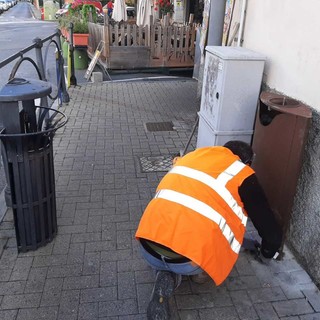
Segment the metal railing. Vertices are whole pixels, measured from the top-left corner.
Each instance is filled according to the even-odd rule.
[[[50,107],[58,98],[58,106],[60,106],[64,103],[68,103],[70,99],[67,91],[64,73],[64,62],[61,50],[61,44],[60,40],[61,32],[57,28],[56,32],[43,39],[37,38],[33,39],[33,44],[12,55],[0,62],[0,69],[17,60],[8,78],[8,82],[13,79],[22,63],[26,61],[31,63],[34,67],[40,80],[47,81],[46,67],[50,46],[55,46],[55,55],[56,73],[57,75],[55,83],[50,82],[56,89],[57,93],[53,96],[46,97],[41,99],[41,106],[46,107]],[[32,52],[30,51],[35,50],[35,59],[26,56],[26,54]]]

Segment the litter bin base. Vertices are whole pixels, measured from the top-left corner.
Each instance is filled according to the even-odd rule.
[[[13,156],[11,146],[6,145],[8,161],[8,167],[12,199],[12,206],[16,235],[18,251],[23,252],[36,249],[52,241],[57,232],[57,225],[56,206],[52,142],[46,140],[46,147],[41,147],[36,150],[28,151],[20,155],[20,160],[18,156],[16,162]],[[16,139],[25,140],[15,144],[28,148],[28,140],[20,137]]]

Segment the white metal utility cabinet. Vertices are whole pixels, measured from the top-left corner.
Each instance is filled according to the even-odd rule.
[[[264,65],[266,59],[263,55],[241,47],[207,46],[205,62],[201,104],[199,115],[199,125],[197,143],[197,147],[217,145],[221,145],[230,140],[241,140],[250,143],[252,138],[255,116],[263,73]]]

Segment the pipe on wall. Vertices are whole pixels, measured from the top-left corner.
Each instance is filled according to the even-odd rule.
[[[239,48],[242,44],[242,39],[244,27],[245,17],[246,14],[247,0],[242,0],[242,4],[240,20],[239,34],[238,35],[237,45]]]
[[[225,14],[226,0],[211,0],[210,5],[210,15],[208,27],[208,32],[207,45],[210,46],[221,46],[222,44],[223,31],[224,21]]]

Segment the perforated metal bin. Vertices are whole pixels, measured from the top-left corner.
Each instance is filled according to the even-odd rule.
[[[29,79],[14,78],[0,89],[0,116],[2,120],[2,127],[0,131],[0,140],[2,144],[2,156],[10,189],[11,199],[18,251],[25,252],[43,246],[52,240],[57,232],[57,224],[53,154],[52,144],[54,133],[66,123],[66,116],[58,110],[35,105],[35,99],[43,98],[51,93],[51,85],[44,81]],[[50,117],[50,112],[54,112],[58,116]]]

